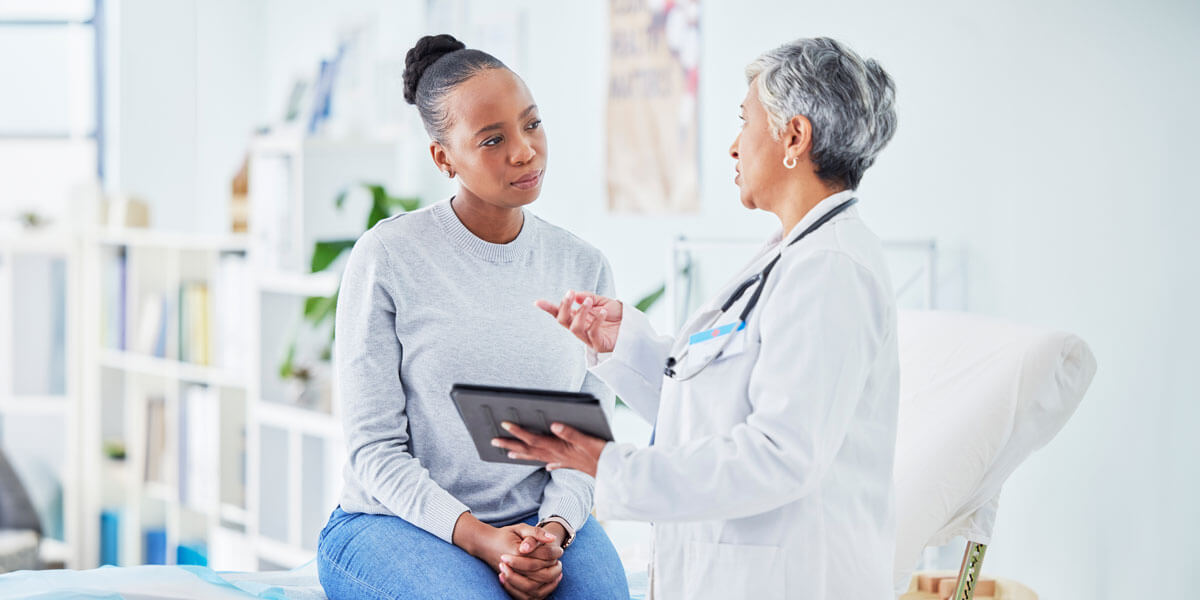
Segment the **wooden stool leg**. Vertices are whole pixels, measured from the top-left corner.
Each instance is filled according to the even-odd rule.
[[[973,600],[976,586],[980,578],[981,567],[987,547],[986,545],[968,541],[962,564],[960,570],[955,593],[951,596],[952,600]]]

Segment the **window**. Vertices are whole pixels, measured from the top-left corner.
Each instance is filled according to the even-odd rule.
[[[79,189],[103,180],[104,168],[101,150],[103,141],[102,78],[101,72],[103,39],[102,0],[6,0],[0,4],[0,219],[7,220],[31,213],[52,221],[66,217],[73,196]]]

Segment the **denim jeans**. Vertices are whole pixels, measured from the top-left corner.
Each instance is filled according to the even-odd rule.
[[[417,599],[507,600],[508,596],[491,567],[457,547],[398,517],[346,512],[337,507],[320,535],[317,563],[321,583],[329,600],[370,599],[374,600]],[[590,520],[577,533],[575,539],[561,559],[564,575],[552,599],[629,599],[626,575],[613,545],[601,527]],[[536,525],[536,515],[524,522]]]

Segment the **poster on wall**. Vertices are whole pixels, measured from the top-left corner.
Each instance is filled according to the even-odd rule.
[[[698,177],[698,118],[697,113],[699,45],[699,0],[610,0],[609,74],[607,112],[607,168],[606,177],[609,212],[637,214],[670,214],[693,213],[699,210]]]

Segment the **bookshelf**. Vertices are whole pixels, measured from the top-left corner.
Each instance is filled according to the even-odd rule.
[[[250,233],[225,235],[137,230],[91,230],[82,237],[83,285],[86,308],[83,346],[82,473],[80,566],[203,563],[217,570],[259,570],[296,567],[315,557],[317,537],[340,494],[344,449],[331,363],[321,352],[328,344],[332,323],[314,329],[303,320],[305,299],[334,294],[340,279],[340,266],[315,274],[306,273],[315,240],[357,238],[366,219],[370,199],[350,195],[340,211],[333,203],[339,192],[360,182],[396,184],[398,144],[374,141],[319,140],[284,134],[254,138],[249,155]],[[295,343],[295,360],[313,375],[307,382],[279,375],[288,347]],[[124,458],[109,457],[123,448]]]
[[[44,536],[38,552],[43,566],[77,567],[81,558],[71,550],[78,547],[81,530],[79,507],[83,496],[79,478],[80,378],[79,352],[80,342],[79,264],[80,250],[77,238],[68,231],[51,229],[13,232],[0,235],[0,443],[21,478],[40,516]]]
[[[138,230],[88,231],[84,236],[84,295],[88,300],[83,356],[86,399],[83,403],[83,489],[88,491],[81,510],[85,533],[79,546],[82,565],[207,564],[213,540],[247,539],[245,474],[248,388],[248,347],[254,344],[244,315],[251,277],[247,256],[248,238],[243,235],[220,236],[175,234]]]

